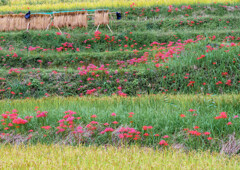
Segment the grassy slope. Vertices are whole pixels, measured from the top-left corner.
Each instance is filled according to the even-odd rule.
[[[158,95],[154,96],[133,97],[123,98],[118,97],[84,98],[55,98],[19,100],[5,100],[0,102],[0,113],[17,109],[20,117],[23,118],[28,115],[34,117],[28,124],[24,125],[21,133],[26,135],[32,133],[28,133],[28,130],[33,129],[33,138],[30,142],[36,143],[38,141],[45,143],[57,142],[59,140],[66,140],[55,133],[57,131],[58,121],[64,116],[64,112],[68,110],[72,110],[76,112],[75,118],[81,116],[81,119],[76,121],[76,124],[85,125],[93,120],[99,122],[101,126],[104,123],[108,122],[111,127],[115,128],[122,125],[133,127],[143,133],[142,126],[153,126],[152,135],[156,134],[160,134],[160,137],[150,137],[149,140],[140,142],[142,144],[152,146],[156,146],[165,134],[170,136],[170,138],[166,140],[171,144],[181,143],[189,149],[210,149],[219,151],[221,143],[221,140],[228,140],[228,135],[234,133],[239,131],[239,118],[234,119],[234,115],[239,115],[239,107],[240,95],[234,95],[210,96],[194,95]],[[206,140],[207,136],[202,135],[201,137],[190,137],[183,130],[185,127],[192,131],[195,126],[199,126],[198,132],[211,132],[210,136],[214,139],[210,142]],[[48,116],[44,119],[44,123],[35,117],[37,115],[34,110],[37,105],[41,111],[48,111]],[[99,140],[88,141],[86,144],[101,144],[110,142],[105,136]],[[222,112],[227,112],[229,118],[225,119],[215,120],[214,117],[218,116]],[[47,133],[40,126],[48,126],[48,125],[53,127],[49,132],[47,138],[43,138],[42,135]],[[129,112],[134,112],[135,114],[132,119],[127,116]],[[120,123],[116,126],[110,123],[116,120]],[[91,119],[90,116],[94,114],[98,115],[96,119]],[[7,126],[1,126],[2,132],[9,132],[12,130],[3,130],[3,128]],[[190,109],[196,109],[195,113],[187,111]],[[116,118],[111,116],[113,112],[117,114]],[[179,116],[183,114],[187,116],[183,118]],[[232,125],[228,126],[227,122],[232,122]],[[240,134],[236,133],[238,139]],[[193,117],[193,113],[198,115]],[[132,120],[134,123],[128,123]],[[35,134],[39,131],[39,135]],[[9,128],[13,130],[15,128]]]
[[[41,67],[41,70],[36,69],[34,70],[29,66],[22,70],[20,74],[8,74],[10,67],[5,66],[1,71],[2,78],[6,78],[6,80],[2,80],[2,84],[1,88],[7,91],[2,94],[2,98],[25,97],[33,96],[36,97],[43,96],[47,93],[53,95],[55,94],[68,96],[73,95],[85,94],[87,90],[100,87],[102,90],[98,90],[98,94],[109,95],[118,91],[117,87],[121,86],[124,92],[130,95],[165,92],[170,93],[212,93],[216,94],[229,93],[239,93],[239,66],[238,47],[226,47],[209,52],[205,52],[205,46],[213,42],[207,40],[203,40],[198,43],[190,44],[185,47],[186,49],[181,53],[179,58],[174,57],[166,63],[162,63],[165,67],[156,68],[152,61],[154,52],[150,52],[147,64],[141,63],[134,65],[127,64],[130,57],[138,58],[144,53],[140,52],[137,56],[130,52],[122,52],[120,53],[114,52],[98,54],[99,53],[80,54],[77,59],[74,53],[66,58],[63,52],[60,57],[52,52],[53,56],[47,56],[43,58],[39,56],[33,57],[28,57],[20,53],[18,58],[12,58],[6,57],[5,63],[11,66],[17,65],[31,65],[37,68]],[[99,66],[102,64],[111,64],[107,67],[110,74],[106,76],[105,71],[91,71],[87,75],[80,76],[77,67],[93,63]],[[121,68],[116,61],[118,59],[124,62],[126,66]],[[91,75],[92,72],[101,76],[99,78]],[[196,59],[204,54],[206,57],[200,60]],[[44,62],[41,65],[36,61],[40,59]],[[89,77],[94,78],[94,81],[86,81]],[[194,81],[194,86],[189,85],[189,81]],[[57,71],[57,75],[52,75],[52,71]],[[230,85],[226,84],[228,80],[232,81]],[[84,61],[86,64],[79,64],[80,61]],[[63,69],[63,66],[68,66],[67,70]],[[223,84],[216,85],[220,80]],[[12,90],[17,95],[11,95]],[[46,64],[51,61],[53,65]],[[108,79],[112,82],[105,83]],[[32,85],[26,85],[31,81]],[[20,55],[23,61],[19,60]],[[44,82],[43,86],[39,82]],[[10,86],[12,89],[7,90]],[[121,58],[117,57],[121,54]],[[116,69],[119,73],[115,73]],[[223,75],[226,71],[227,75]],[[112,78],[108,78],[111,74]],[[173,72],[176,75],[172,76]],[[120,82],[117,83],[118,78]],[[186,80],[184,77],[188,77]]]
[[[90,40],[94,37],[94,28],[90,21],[88,30],[64,28],[63,31],[69,33],[60,37],[56,35],[57,29],[53,29],[49,31],[12,32],[0,33],[0,45],[2,49],[0,53],[1,58],[0,63],[0,78],[6,78],[6,81],[0,81],[0,94],[1,98],[25,98],[30,96],[41,97],[47,93],[51,95],[62,95],[66,96],[75,95],[85,95],[87,91],[96,88],[101,87],[97,94],[110,95],[118,91],[117,87],[121,86],[123,92],[130,95],[156,93],[160,93],[168,91],[167,93],[212,93],[216,94],[229,93],[239,93],[239,71],[240,67],[239,62],[239,54],[238,47],[226,47],[209,53],[205,52],[207,44],[218,48],[219,44],[231,45],[231,42],[239,43],[240,34],[237,23],[238,21],[239,10],[228,10],[218,4],[213,4],[209,5],[193,5],[191,10],[186,9],[169,13],[167,7],[159,7],[160,12],[156,12],[154,7],[148,7],[144,9],[144,15],[141,17],[143,8],[121,8],[122,12],[128,11],[129,13],[123,16],[123,19],[119,21],[111,21],[110,24],[115,33],[111,35],[108,29],[103,27],[99,29],[102,31],[101,41]],[[154,41],[167,43],[171,41],[195,39],[199,34],[207,38],[198,44],[187,45],[184,51],[180,54],[180,58],[176,58],[163,65],[169,68],[161,67],[156,69],[153,62],[154,52],[149,52],[151,48],[150,44]],[[78,76],[78,67],[93,64],[97,66],[109,64],[108,69],[112,78],[110,83],[106,83],[107,77],[102,71],[96,71],[100,76],[100,79],[90,75],[91,72],[85,76]],[[137,64],[137,66],[127,64],[128,60],[135,58],[140,58],[147,50],[149,53],[149,64]],[[70,49],[65,52],[57,52],[55,49],[59,47],[66,42],[73,43],[74,49],[79,48],[80,52]],[[30,52],[26,50],[22,51],[20,50],[27,46],[39,46],[44,49],[53,49],[44,52],[40,49]],[[8,74],[10,67],[24,68],[21,75]],[[106,43],[104,39],[107,33],[111,38],[114,36],[117,43]],[[129,72],[129,75],[119,74],[113,74],[117,70],[122,73]],[[194,87],[188,87],[189,81],[195,81]],[[119,66],[117,60],[124,62],[125,67]],[[195,59],[203,54],[207,57],[200,60]],[[60,73],[55,77],[51,75],[54,70]],[[89,83],[87,80],[88,77],[97,79]],[[184,80],[183,76],[190,73],[189,79]],[[139,51],[137,55],[133,54],[133,48]],[[212,41],[208,38],[216,35],[216,39]],[[32,68],[41,68],[40,72],[30,69]],[[17,58],[11,57],[13,53],[17,53]],[[225,85],[229,79],[232,85]],[[177,73],[174,78],[171,77],[172,73]],[[218,85],[215,84],[220,81],[224,84]],[[226,40],[227,36],[231,36],[230,40]],[[66,72],[63,67],[69,67]],[[221,74],[227,72],[227,77]],[[91,48],[84,48],[91,44]],[[40,59],[43,64],[38,64]],[[115,83],[119,79],[121,83]],[[11,91],[15,93],[15,95],[11,95]],[[128,45],[127,49],[122,46]],[[33,84],[28,86],[29,81]],[[9,51],[10,47],[15,49]],[[126,41],[125,37],[130,37]],[[45,82],[41,86],[40,82]],[[87,31],[89,34],[83,34]],[[84,62],[82,65],[78,62]],[[87,43],[83,42],[88,39]],[[145,17],[149,18],[145,21]],[[133,47],[129,47],[136,43]],[[202,85],[206,82],[206,86]],[[126,78],[128,82],[125,83]]]

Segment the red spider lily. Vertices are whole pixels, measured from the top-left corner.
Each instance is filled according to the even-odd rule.
[[[230,122],[228,122],[227,125],[232,125],[232,123]]]
[[[172,9],[172,5],[169,5],[168,7],[168,11],[169,13],[173,11]]]
[[[225,84],[229,86],[233,85],[231,84],[231,80],[227,80],[227,82]]]
[[[132,139],[136,141],[140,138],[135,137],[135,138]]]
[[[92,121],[89,123],[94,124],[98,124],[98,122],[96,121]]]
[[[182,114],[179,116],[183,118],[184,117],[186,117],[186,115]]]
[[[16,113],[11,113],[13,114],[9,114],[10,119],[12,120],[17,118],[18,114]]]
[[[206,135],[210,135],[210,132],[205,132],[202,134]]]
[[[115,121],[111,123],[115,124],[119,124],[118,123],[117,121]]]
[[[9,115],[7,114],[2,114],[1,117],[2,115],[3,119],[7,119]]]
[[[131,117],[136,113],[131,112],[127,114],[129,114],[129,117]]]
[[[34,117],[32,116],[25,116],[25,119],[29,121]]]
[[[116,113],[112,113],[111,116],[116,116]]]
[[[218,81],[216,84],[216,85],[223,84],[222,81]]]
[[[170,138],[168,137],[170,136],[167,135],[163,136],[163,138]]]
[[[195,81],[189,81],[189,84],[186,86],[194,86]]]
[[[158,67],[163,66],[163,64],[161,64],[157,63],[156,65],[155,63],[155,67],[160,68]]]
[[[48,112],[47,111],[43,111],[45,112],[42,112],[35,117],[39,118],[42,117],[46,117]]]
[[[167,146],[169,144],[164,140],[162,140],[158,143],[161,145]]]
[[[11,56],[15,58],[19,56],[15,53],[14,54],[15,55]]]
[[[52,127],[50,126],[43,126],[40,128],[47,130],[48,130]]]
[[[214,139],[211,137],[206,138],[209,140],[210,140]]]
[[[104,126],[109,126],[109,124],[108,123],[104,123]]]
[[[147,133],[142,134],[145,136],[149,136],[149,134]]]
[[[57,133],[63,132],[66,130],[62,128],[61,128],[55,133],[59,134]]]
[[[205,55],[201,55],[201,57],[198,57],[197,60],[199,60],[205,57]]]
[[[154,42],[150,44],[150,46],[157,45],[161,44],[157,42]]]
[[[107,128],[103,131],[100,132],[100,134],[103,134],[107,132],[113,132],[114,130],[115,129],[109,127]]]
[[[123,140],[124,136],[123,134],[119,134],[118,136],[121,140],[122,138]]]
[[[236,115],[233,117],[235,119],[239,117],[240,116]]]
[[[71,110],[69,110],[64,112],[65,114],[69,113],[69,115],[72,115],[77,113]]]
[[[9,123],[8,126],[11,127],[14,125],[11,123]]]
[[[91,118],[96,118],[98,116],[96,115],[92,115]]]
[[[215,119],[226,119],[227,117],[227,113],[226,112],[222,112],[221,111],[220,116],[215,117]]]
[[[195,126],[194,129],[199,129],[199,127],[197,126]]]
[[[228,72],[222,72],[221,75],[224,76],[228,75]]]
[[[24,69],[12,68],[11,68],[8,73],[11,74],[14,72],[15,73],[21,73],[21,71],[19,71]]]
[[[154,127],[150,126],[143,126],[142,129],[145,130],[152,129]]]
[[[188,131],[189,134],[196,136],[200,136],[202,134],[200,132],[196,131]]]
[[[96,31],[94,35],[95,37],[95,39],[100,40],[101,31],[100,33],[100,31]]]
[[[25,124],[29,121],[19,118],[17,118],[12,121],[14,124]]]

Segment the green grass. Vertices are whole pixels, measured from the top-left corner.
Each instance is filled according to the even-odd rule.
[[[100,87],[101,89],[97,91],[97,95],[111,95],[118,92],[118,87],[121,86],[123,92],[129,95],[165,93],[180,94],[184,93],[187,94],[192,93],[204,94],[208,93],[215,94],[234,93],[238,94],[240,89],[239,55],[238,46],[218,48],[220,44],[207,39],[203,39],[196,43],[188,44],[184,47],[185,49],[179,54],[173,54],[173,58],[168,57],[166,61],[161,60],[157,62],[164,65],[156,69],[154,54],[157,51],[150,51],[146,62],[137,62],[133,64],[129,64],[130,58],[140,58],[144,51],[140,51],[136,56],[133,52],[128,52],[82,53],[73,53],[67,54],[64,52],[59,55],[55,52],[50,52],[42,58],[38,53],[28,56],[20,53],[17,58],[9,57],[4,57],[4,61],[2,60],[6,65],[0,70],[1,77],[7,80],[1,80],[0,89],[5,89],[5,92],[1,92],[1,98],[11,98],[42,97],[47,93],[51,95],[59,95],[68,96],[85,95],[87,90],[96,89]],[[103,64],[110,74],[106,74],[106,70],[87,70],[86,75],[79,75],[80,72],[78,68],[92,63],[99,67]],[[14,73],[9,74],[10,67],[26,65],[19,75]],[[217,49],[212,51],[206,52],[208,44]],[[206,56],[199,60],[197,58],[204,54]],[[125,64],[118,65],[117,59]],[[37,60],[42,60],[42,64],[38,64]],[[99,77],[92,76],[93,73],[99,75]],[[221,44],[228,45],[230,43],[223,42]],[[189,84],[191,80],[195,83],[193,85]],[[95,78],[91,81],[87,80],[90,78]],[[230,80],[231,84],[225,84]],[[47,63],[51,61],[51,66]],[[15,92],[14,96],[10,92]],[[54,70],[58,73],[53,74]],[[222,84],[218,85],[219,80]],[[84,60],[83,64],[79,63]],[[32,69],[33,65],[36,69]],[[30,81],[31,85],[27,85]],[[67,66],[67,69],[62,68]],[[176,57],[178,55],[181,57]],[[42,82],[45,84],[40,84]]]
[[[220,151],[222,142],[228,140],[228,135],[236,132],[237,139],[240,137],[238,133],[239,129],[239,118],[234,119],[234,115],[239,115],[239,105],[240,95],[202,96],[204,95],[152,95],[154,96],[132,97],[123,98],[119,97],[105,97],[97,98],[93,97],[73,98],[51,98],[37,99],[15,100],[6,100],[0,101],[0,113],[17,109],[20,117],[23,118],[28,115],[35,117],[20,129],[21,135],[26,135],[31,134],[27,131],[33,129],[33,137],[30,143],[40,143],[50,144],[53,142],[65,141],[65,137],[56,133],[58,124],[58,120],[62,119],[66,110],[71,110],[77,113],[74,117],[81,117],[81,119],[75,121],[76,125],[85,125],[92,121],[91,115],[96,114],[97,118],[93,120],[102,124],[108,122],[114,129],[120,126],[129,126],[138,129],[142,134],[145,133],[142,129],[143,126],[154,126],[148,140],[143,139],[138,144],[146,146],[157,146],[164,135],[169,135],[168,141],[170,145],[175,144],[182,144],[188,149],[199,149],[204,150],[208,149]],[[195,126],[199,126],[198,132],[211,132],[212,141],[206,141],[207,136],[193,137],[189,136],[183,129],[187,128],[192,131]],[[85,144],[102,144],[112,142],[105,136],[100,137],[87,140]],[[36,116],[34,109],[37,105],[40,111],[48,111],[48,116],[41,121]],[[227,112],[228,118],[217,120],[213,119],[222,112]],[[6,133],[16,132],[14,128],[7,130],[2,129],[7,126],[1,126],[2,131]],[[43,126],[52,126],[52,128],[48,133],[40,127]],[[127,114],[131,112],[135,112],[134,118],[129,118]],[[118,121],[118,126],[110,123],[114,121]],[[116,118],[111,116],[113,112],[117,114]],[[196,109],[195,112],[189,112],[189,109]],[[154,134],[159,134],[161,137],[153,137]],[[184,118],[180,117],[181,114],[187,115]],[[226,125],[228,122],[232,122],[231,126]],[[42,135],[47,133],[45,139]],[[198,116],[193,116],[194,113]]]

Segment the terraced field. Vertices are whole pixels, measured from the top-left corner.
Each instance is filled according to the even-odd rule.
[[[53,95],[74,96],[91,95],[110,95],[114,94],[123,95],[136,95],[158,93],[197,93],[206,94],[239,93],[239,52],[238,48],[240,39],[238,21],[239,12],[238,8],[228,12],[228,8],[213,4],[214,5],[194,5],[189,8],[182,8],[182,10],[169,13],[167,7],[155,8],[121,8],[128,12],[121,20],[111,20],[109,25],[113,31],[112,35],[108,28],[103,26],[96,33],[90,16],[89,29],[67,28],[60,31],[54,28],[48,31],[10,32],[0,32],[1,60],[1,75],[0,94],[1,98],[15,98],[40,97]],[[165,12],[156,12],[157,8]]]
[[[141,0],[134,2],[113,1],[112,5],[106,6],[111,12],[121,12],[122,20],[117,20],[115,13],[111,13],[109,25],[113,33],[105,26],[100,26],[97,32],[92,14],[88,16],[88,28],[79,28],[69,27],[58,29],[51,25],[50,30],[42,31],[33,30],[25,31],[0,32],[0,111],[2,118],[0,128],[0,144],[28,144],[32,147],[19,149],[25,152],[36,152],[36,147],[43,149],[47,144],[52,153],[49,157],[55,160],[54,166],[67,166],[71,164],[64,163],[60,165],[56,155],[62,155],[58,145],[63,145],[74,153],[79,151],[77,145],[86,149],[83,154],[97,150],[97,154],[105,152],[100,146],[105,146],[106,151],[110,148],[104,161],[97,157],[98,163],[88,166],[84,163],[83,169],[96,168],[105,168],[101,163],[114,164],[117,169],[127,169],[128,163],[117,164],[115,160],[110,158],[116,148],[121,148],[116,152],[116,157],[131,157],[140,160],[138,153],[153,153],[150,157],[150,163],[134,164],[132,169],[163,166],[167,168],[177,168],[172,165],[170,160],[186,161],[181,169],[215,169],[238,168],[239,141],[240,65],[240,31],[239,27],[240,5],[237,1],[224,1],[200,3],[195,3],[168,1],[161,2],[151,1],[144,5]],[[51,1],[55,6],[49,4],[44,1],[37,1],[33,4],[24,5],[16,1],[0,6],[1,13],[16,12],[26,13],[28,5],[33,12],[60,10],[74,10],[77,2],[70,2],[65,6],[61,5],[60,1]],[[31,161],[26,164],[14,164],[8,161],[3,163],[14,168],[33,167],[45,168],[41,162]],[[100,6],[101,2],[80,2],[91,10]],[[4,152],[15,153],[17,149],[7,145],[3,147]],[[127,149],[120,149],[134,144],[128,156],[121,156]],[[79,154],[69,158],[77,168],[76,160],[80,160]],[[156,156],[161,158],[167,156],[167,160],[160,163]],[[24,160],[37,159],[23,154]],[[199,156],[205,157],[199,161],[203,164],[197,164]],[[218,164],[219,158],[223,159],[223,164]],[[86,156],[86,161],[93,161]],[[9,160],[7,156],[1,158]],[[73,148],[64,145],[73,145]],[[148,160],[146,155],[143,160]],[[43,156],[39,155],[44,162]],[[93,145],[95,147],[85,148]],[[88,13],[93,14],[94,10]],[[145,152],[147,146],[149,150]]]

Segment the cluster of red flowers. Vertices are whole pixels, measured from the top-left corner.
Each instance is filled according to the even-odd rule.
[[[221,111],[220,116],[216,116],[215,119],[226,119],[227,117],[227,113],[226,112],[222,112]]]

